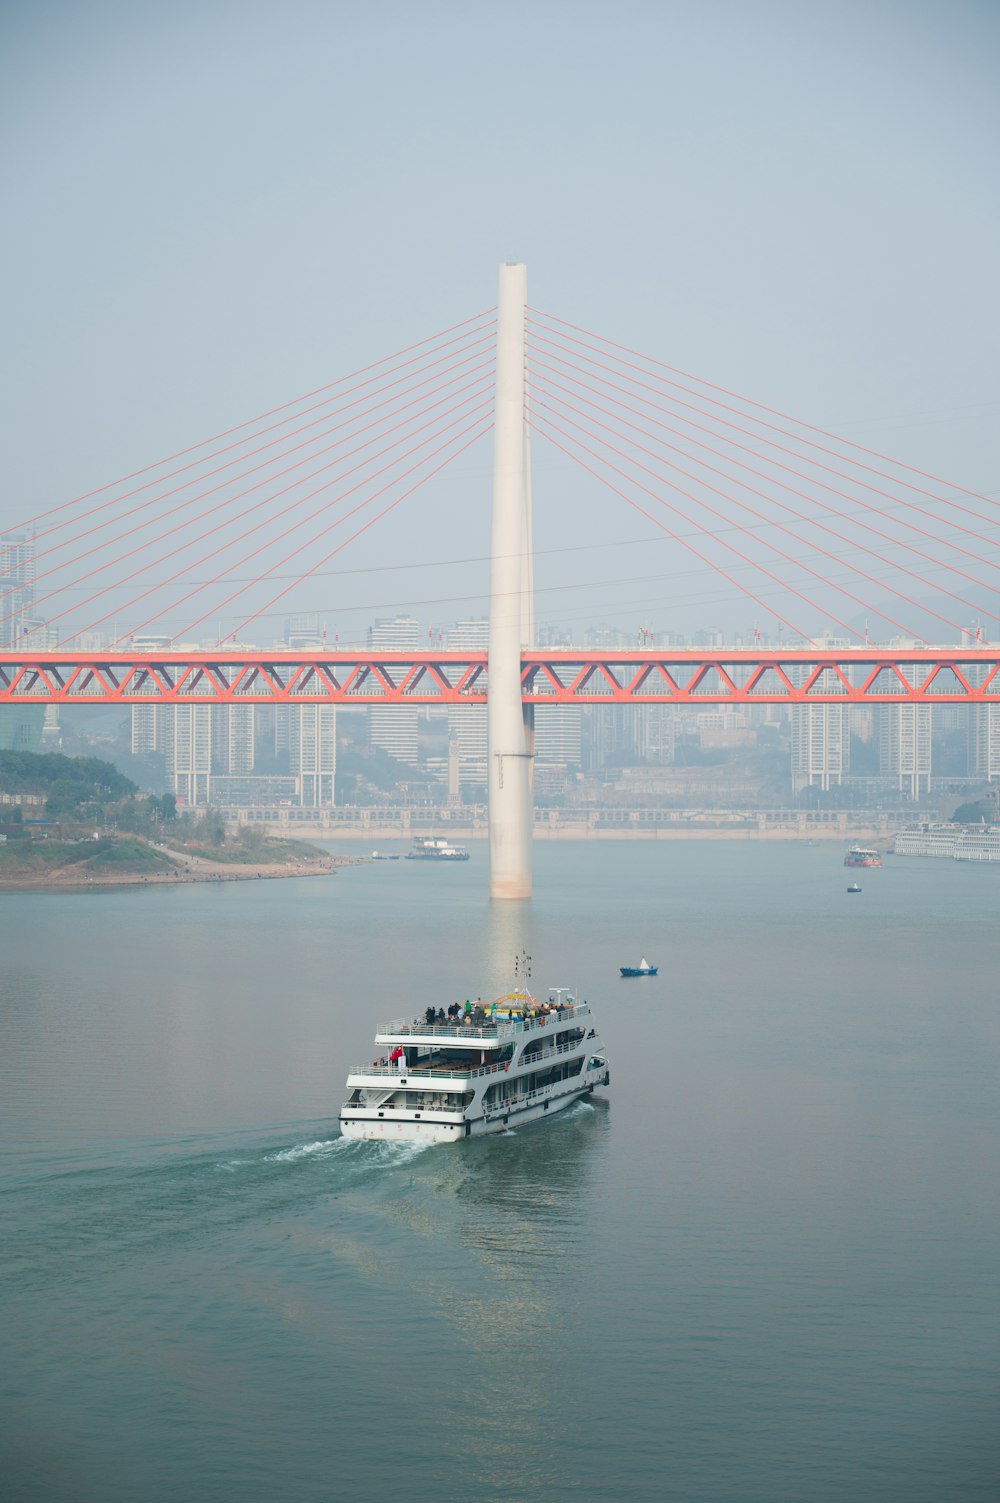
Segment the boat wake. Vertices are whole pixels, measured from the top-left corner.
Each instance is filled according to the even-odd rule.
[[[348,1161],[362,1169],[375,1168],[381,1166],[388,1168],[404,1165],[433,1145],[429,1143],[351,1140],[338,1135],[334,1138],[313,1140],[271,1150],[255,1156],[214,1162],[212,1166],[216,1171],[231,1173],[273,1164],[287,1165],[331,1159]]]
[[[296,1145],[290,1148],[268,1153],[263,1156],[265,1162],[291,1163],[306,1158],[329,1155],[342,1150],[347,1146],[344,1138],[338,1137],[333,1139],[316,1141]]]

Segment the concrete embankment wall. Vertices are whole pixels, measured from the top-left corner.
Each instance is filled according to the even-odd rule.
[[[899,822],[876,817],[869,821],[855,820],[830,822],[780,821],[761,818],[752,822],[697,821],[656,824],[595,825],[585,820],[538,820],[534,827],[534,841],[707,840],[783,840],[887,843]],[[382,843],[412,840],[416,834],[441,833],[454,842],[467,844],[488,839],[486,825],[466,825],[454,820],[419,826],[398,822],[363,822],[321,821],[314,824],[278,820],[263,826],[271,833],[310,840],[362,842],[374,850]]]

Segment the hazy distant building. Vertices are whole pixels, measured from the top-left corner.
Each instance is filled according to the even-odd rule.
[[[1000,705],[975,705],[972,736],[973,770],[976,776],[988,781],[1000,780]]]
[[[336,708],[329,704],[306,704],[289,707],[289,770],[298,782],[300,805],[313,808],[331,806],[335,801],[336,743]]]
[[[131,750],[133,754],[139,756],[157,752],[162,750],[163,725],[166,713],[171,707],[154,704],[143,705],[139,704],[131,707]]]
[[[535,770],[561,769],[567,771],[580,769],[582,761],[582,739],[581,708],[574,705],[536,705],[535,722]]]
[[[21,536],[0,536],[0,631],[0,647],[13,647],[22,643],[26,630],[31,628],[26,616],[33,604],[36,569],[34,540]],[[42,645],[36,642],[30,645],[37,647]]]
[[[28,616],[20,616],[18,624],[18,633],[16,645],[21,649],[28,649],[41,652],[53,651],[59,644],[61,632],[57,625],[43,622]]]
[[[881,775],[895,782],[899,790],[916,799],[929,790],[932,762],[932,706],[928,704],[898,704],[879,707],[879,750]]]
[[[594,705],[583,707],[585,765],[594,771],[603,768],[653,764],[668,765],[674,761],[677,720],[677,709],[671,704],[644,703],[632,705]]]
[[[158,725],[159,748],[163,753],[168,786],[176,796],[190,807],[205,805],[210,802],[212,759],[212,704],[185,704],[160,707],[162,718]]]
[[[460,784],[485,784],[487,779],[487,712],[485,704],[449,706],[447,714],[449,746],[456,748],[457,762],[457,776]],[[446,646],[449,651],[488,651],[489,622],[487,617],[458,621],[447,631]]]
[[[790,708],[791,724],[791,767],[793,791],[798,792],[807,787],[815,786],[825,791],[840,783],[850,768],[850,712],[847,705],[828,704],[795,705]]]
[[[37,752],[41,742],[45,718],[45,707],[41,705],[23,704],[0,706],[0,750],[12,750]]]
[[[301,650],[322,647],[323,637],[319,613],[296,613],[286,619],[284,634],[285,645],[292,650]]]
[[[384,750],[399,761],[415,766],[418,761],[419,736],[418,732],[419,706],[394,705],[385,707],[373,706],[369,709],[369,738],[371,746]],[[368,632],[368,647],[373,651],[414,652],[418,646],[419,626],[412,617],[400,615],[390,619],[377,620]]]
[[[256,729],[255,721],[256,707],[252,704],[212,705],[212,771],[221,775],[246,776],[253,772],[255,764]]]

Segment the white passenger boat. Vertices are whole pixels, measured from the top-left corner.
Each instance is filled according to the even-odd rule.
[[[608,1060],[587,1003],[576,1001],[565,989],[554,989],[547,1001],[541,1003],[526,990],[516,990],[488,1003],[453,1004],[449,1010],[428,1008],[418,1020],[398,1020],[378,1025],[375,1046],[383,1052],[371,1065],[352,1068],[347,1081],[348,1098],[341,1109],[340,1122],[344,1137],[401,1141],[450,1142],[474,1135],[493,1133],[554,1114],[610,1082]]]
[[[471,858],[468,849],[452,844],[448,839],[437,837],[416,837],[411,849],[406,856],[406,860],[435,861],[467,861]]]

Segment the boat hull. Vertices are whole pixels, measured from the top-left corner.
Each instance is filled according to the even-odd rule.
[[[644,969],[640,968],[620,967],[621,976],[625,979],[650,976],[656,976],[658,971],[658,966],[653,966]]]
[[[431,1143],[452,1143],[464,1138],[501,1133],[511,1128],[552,1116],[592,1093],[596,1084],[609,1084],[609,1071],[600,1082],[589,1082],[541,1101],[535,1101],[463,1120],[414,1119],[403,1114],[392,1118],[373,1117],[357,1111],[341,1115],[340,1122],[342,1137],[354,1139]]]

